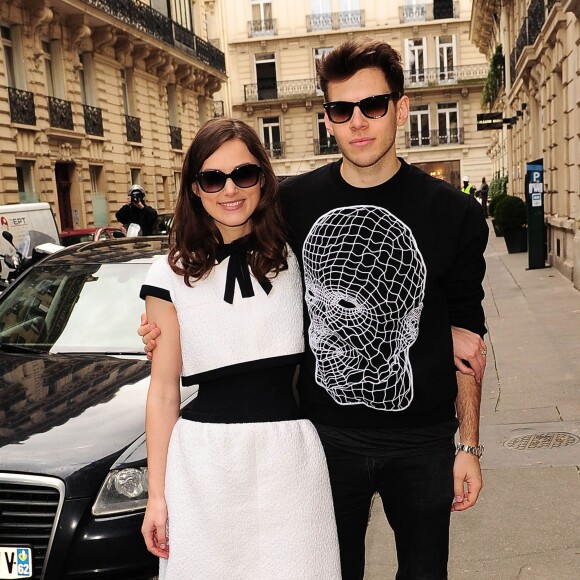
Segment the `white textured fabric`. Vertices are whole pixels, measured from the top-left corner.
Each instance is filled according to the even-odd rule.
[[[223,301],[229,257],[214,267],[207,278],[194,282],[191,288],[185,285],[182,277],[174,273],[169,266],[166,256],[161,257],[152,264],[143,284],[168,290],[178,315],[183,363],[182,376],[189,376],[216,369],[255,360],[301,353],[304,349],[302,309],[302,289],[298,263],[289,249],[288,270],[281,272],[272,281],[272,290],[267,295],[255,278],[251,276],[255,296],[243,299],[236,283],[233,305]]]
[[[426,278],[426,267],[411,229],[389,211],[377,206],[361,205],[332,210],[318,218],[305,239],[303,255],[306,301],[311,321],[308,331],[310,344],[316,359],[316,381],[341,405],[362,404],[379,410],[398,411],[408,408],[413,398],[413,377],[409,357],[409,349],[416,340],[423,303]]]
[[[166,493],[169,515],[169,560],[160,560],[160,580],[337,580],[341,579],[338,546],[330,488],[324,452],[313,425],[307,420],[241,424],[218,424],[200,423],[179,419],[173,431],[169,449],[166,479]]]

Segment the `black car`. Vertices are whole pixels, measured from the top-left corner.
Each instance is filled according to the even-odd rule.
[[[144,419],[150,368],[136,330],[144,304],[137,295],[152,259],[167,252],[167,236],[100,241],[64,249],[36,264],[0,296],[0,579],[28,577],[47,580],[98,579],[136,580],[156,577],[159,561],[146,551],[140,531],[147,494],[147,479]],[[182,388],[182,405],[195,395],[196,388]]]

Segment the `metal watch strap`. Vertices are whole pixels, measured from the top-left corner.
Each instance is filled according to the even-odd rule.
[[[476,446],[472,446],[464,444],[456,444],[456,452],[463,451],[474,455],[479,458],[483,455],[484,449],[484,445],[480,444]]]

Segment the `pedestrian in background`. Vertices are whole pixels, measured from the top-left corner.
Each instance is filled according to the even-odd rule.
[[[139,224],[141,231],[141,235],[147,236],[153,235],[153,231],[158,215],[156,210],[152,207],[146,204],[145,199],[146,195],[144,189],[139,185],[134,184],[130,188],[128,194],[126,203],[116,212],[116,219],[122,224],[126,232],[131,224]]]
[[[462,192],[470,196],[475,198],[476,190],[475,186],[471,185],[470,186],[470,181],[468,176],[464,176],[463,179],[463,185],[461,189]]]
[[[486,177],[482,177],[482,180],[479,192],[483,211],[485,219],[488,218],[488,202],[489,186],[486,181]]]

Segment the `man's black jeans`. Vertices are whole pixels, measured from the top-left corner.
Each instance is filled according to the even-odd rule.
[[[324,444],[329,470],[338,529],[343,580],[361,580],[364,574],[365,554],[364,543],[372,497],[376,491],[380,494],[388,521],[395,535],[398,564],[397,580],[446,580],[449,543],[450,512],[453,498],[453,466],[455,453],[451,440],[448,447],[405,457],[372,457],[355,454]]]

